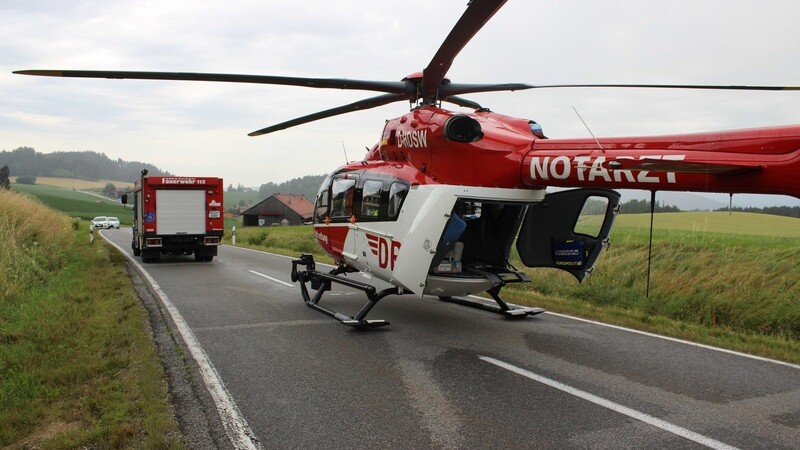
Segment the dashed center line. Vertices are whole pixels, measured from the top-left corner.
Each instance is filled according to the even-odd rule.
[[[294,287],[294,284],[283,281],[267,275],[251,270],[247,270],[251,273],[269,280],[283,285],[289,287]]]
[[[535,381],[603,407],[671,433],[713,449],[726,450],[732,450],[737,448],[724,443],[641,412],[567,385],[490,357],[480,356],[479,359]]]

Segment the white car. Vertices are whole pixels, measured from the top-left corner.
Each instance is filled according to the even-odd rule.
[[[116,217],[108,217],[107,224],[108,222],[108,228],[114,228],[119,229],[120,227],[120,222],[118,218]]]
[[[101,228],[105,229],[110,227],[108,217],[104,216],[98,216],[91,220],[92,225],[96,228]]]

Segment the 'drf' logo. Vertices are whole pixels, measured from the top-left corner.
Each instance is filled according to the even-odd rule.
[[[372,254],[378,256],[378,264],[381,269],[385,269],[389,266],[389,270],[393,271],[398,252],[402,244],[398,241],[390,241],[382,237],[369,234],[366,235]]]

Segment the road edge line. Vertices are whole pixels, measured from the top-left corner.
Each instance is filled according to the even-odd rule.
[[[100,230],[100,235],[130,261],[150,286],[153,292],[170,315],[180,335],[200,370],[205,385],[213,400],[225,431],[232,445],[238,449],[252,449],[261,450],[262,446],[250,428],[235,402],[227,390],[218,373],[197,339],[175,305],[171,302],[166,294],[148,272],[129,254],[118,245],[106,238]]]

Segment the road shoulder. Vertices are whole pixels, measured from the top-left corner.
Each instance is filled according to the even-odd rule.
[[[150,326],[156,348],[165,373],[174,413],[182,435],[182,439],[187,448],[204,450],[233,448],[226,435],[210,394],[203,384],[199,368],[195,361],[188,357],[189,353],[182,341],[174,331],[175,326],[146,282],[135,267],[130,262],[126,262],[127,270],[136,293],[148,314]]]

